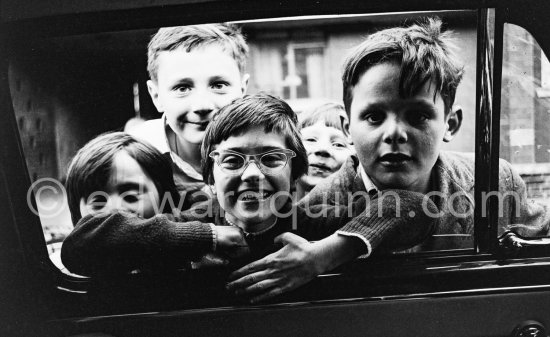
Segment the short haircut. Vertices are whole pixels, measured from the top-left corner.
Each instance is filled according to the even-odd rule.
[[[245,71],[246,59],[248,55],[248,46],[239,28],[233,24],[210,24],[183,26],[160,28],[158,32],[153,36],[148,45],[148,61],[147,68],[149,75],[152,80],[157,81],[158,64],[157,60],[160,52],[177,50],[181,48],[188,52],[201,47],[211,45],[219,45],[235,60],[242,75]]]
[[[451,49],[455,49],[450,31],[442,32],[442,21],[438,18],[426,18],[423,22],[406,27],[393,28],[382,30],[371,35],[363,42],[353,50],[344,62],[343,73],[343,95],[345,108],[349,116],[353,95],[353,89],[363,74],[372,66],[386,62],[397,62],[401,68],[399,88],[400,95],[407,97],[414,95],[426,82],[431,80],[435,86],[435,95],[440,94],[445,104],[445,113],[449,112],[453,105],[457,88],[463,76],[463,68]]]
[[[311,126],[319,122],[323,122],[325,126],[335,128],[343,132],[346,137],[349,133],[349,120],[342,104],[332,102],[328,102],[320,105],[316,105],[310,108],[306,109],[298,115],[299,125],[300,129]]]
[[[294,151],[296,155],[291,162],[292,178],[295,180],[303,175],[307,174],[308,166],[307,153],[302,142],[297,126],[297,115],[285,101],[267,94],[261,93],[253,95],[248,95],[237,99],[221,109],[215,114],[206,131],[201,150],[202,158],[202,171],[204,181],[211,185],[214,183],[213,174],[214,161],[208,156],[220,143],[232,136],[241,135],[255,127],[262,126],[266,133],[278,133],[285,137],[287,148]]]
[[[70,212],[74,225],[82,217],[80,210],[80,200],[88,198],[93,192],[103,191],[112,174],[112,166],[115,155],[121,151],[124,151],[137,162],[154,183],[159,193],[160,201],[167,192],[175,205],[179,205],[180,197],[174,182],[171,160],[163,155],[155,148],[147,143],[138,140],[130,135],[123,132],[112,132],[100,135],[85,144],[76,154],[70,163],[67,175],[66,188]],[[166,202],[163,212],[170,212],[170,202]]]

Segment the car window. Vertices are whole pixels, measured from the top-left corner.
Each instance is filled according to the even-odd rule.
[[[523,28],[517,25],[506,23],[504,27],[503,71],[502,87],[501,136],[500,150],[501,157],[510,162],[526,182],[528,197],[545,202],[550,197],[550,189],[546,183],[550,170],[550,137],[546,129],[550,122],[550,64],[547,57],[531,34]]]
[[[524,193],[529,200],[529,205],[533,207],[530,211],[534,215],[544,212],[550,198],[550,137],[547,130],[550,123],[550,64],[546,55],[532,35],[523,27],[509,23],[505,23],[503,37],[503,55],[501,101],[500,138],[500,157],[509,162],[523,182],[514,181],[519,186],[518,193]],[[523,234],[535,236],[546,235],[545,233],[526,230]],[[517,223],[524,224],[529,222],[528,218],[521,216],[516,219]],[[500,193],[505,188],[503,184],[499,183]],[[515,207],[522,207],[521,202],[517,202]]]
[[[59,249],[63,240],[73,228],[64,190],[64,183],[69,162],[79,148],[92,138],[107,131],[122,130],[133,123],[160,117],[149,96],[147,87],[146,50],[149,39],[157,29],[136,30],[50,37],[15,43],[9,67],[10,89],[22,146],[33,191],[27,195],[29,207],[39,216],[52,261],[60,268]],[[446,29],[454,31],[455,51],[464,65],[464,77],[457,91],[455,102],[463,108],[463,125],[454,140],[446,144],[444,150],[473,153],[475,149],[475,106],[477,29],[475,10],[423,13],[304,17],[236,22],[241,28],[251,49],[246,71],[250,73],[248,93],[263,91],[284,98],[299,113],[309,106],[327,101],[342,101],[341,67],[343,59],[349,50],[370,34],[380,29],[409,23],[425,16],[440,16]],[[549,70],[540,61],[541,50],[530,44],[532,59],[531,70],[539,79],[539,88],[519,80],[517,86],[532,89],[532,109],[530,130],[523,124],[527,118],[517,119],[510,114],[508,142],[502,142],[503,157],[518,165],[526,164],[521,174],[532,174],[533,183],[529,190],[532,195],[544,190],[540,174],[550,153],[540,139],[548,139],[542,125],[537,119],[548,115],[542,99],[547,82],[541,82],[542,69]],[[442,242],[438,247],[450,248],[445,242],[459,237],[460,244],[451,248],[473,248],[473,229],[461,232],[450,231],[436,233],[433,239]],[[531,163],[540,164],[538,170],[532,169]],[[522,36],[519,40],[523,44],[527,38]],[[517,50],[523,51],[524,47],[516,46]],[[527,140],[529,133],[535,138]],[[537,130],[534,125],[541,125]]]

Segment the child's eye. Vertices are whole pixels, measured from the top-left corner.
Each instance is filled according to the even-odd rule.
[[[334,142],[333,141],[332,146],[339,148],[346,148],[346,144],[345,144],[341,142]]]
[[[94,195],[96,196],[92,196],[88,201],[89,206],[90,205],[92,210],[99,210],[105,207],[107,200],[105,196],[101,195]]]
[[[212,89],[217,90],[222,90],[229,86],[229,83],[220,81],[221,82],[215,82],[211,85]]]
[[[191,90],[191,86],[187,85],[179,85],[175,87],[174,86],[174,91],[179,92],[177,93],[183,94],[187,93]]]
[[[316,142],[317,140],[317,139],[312,137],[309,137],[302,139],[306,142]]]
[[[139,198],[137,194],[125,194],[123,200],[126,202],[130,203],[134,203],[139,201]]]
[[[413,111],[408,113],[410,123],[413,125],[422,123],[429,119],[430,117],[429,115],[422,111]]]
[[[364,116],[364,119],[368,122],[372,124],[380,124],[384,119],[384,113],[380,111],[375,111],[371,112],[367,112]]]
[[[222,167],[229,169],[236,169],[242,167],[244,164],[244,160],[242,157],[235,155],[227,155],[222,158],[221,157],[220,163]]]

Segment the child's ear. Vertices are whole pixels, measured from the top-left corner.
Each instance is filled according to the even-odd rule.
[[[462,108],[458,105],[454,105],[446,118],[447,129],[444,135],[443,141],[449,142],[453,139],[455,134],[457,133],[461,126],[463,118]]]
[[[152,80],[148,80],[147,83],[148,91],[154,104],[156,108],[159,113],[163,113],[164,111],[162,104],[159,99],[159,92],[157,84]]]
[[[241,88],[243,96],[244,95],[246,94],[250,77],[250,75],[248,74],[244,74],[242,77],[241,84]]]

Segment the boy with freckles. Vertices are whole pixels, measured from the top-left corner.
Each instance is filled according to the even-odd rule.
[[[416,250],[472,248],[474,193],[474,155],[442,151],[443,143],[451,141],[461,126],[462,112],[454,103],[456,90],[462,78],[463,69],[451,52],[450,34],[442,31],[440,19],[428,19],[425,23],[403,28],[386,29],[370,36],[352,51],[343,64],[344,105],[350,121],[350,135],[358,157],[350,157],[338,172],[317,185],[297,206],[305,208],[322,204],[349,204],[352,195],[363,192],[373,198],[383,190],[398,189],[419,192],[432,196],[439,210],[438,223],[433,236],[418,246]],[[364,254],[366,249],[352,222],[323,240],[311,243],[288,233],[286,246],[279,251],[234,272],[229,288],[237,293],[263,300],[306,283],[317,275]],[[499,193],[508,196],[503,199],[499,211],[499,233],[510,228],[523,235],[549,235],[550,215],[545,206],[527,201],[525,183],[507,162],[501,160],[499,167]],[[277,291],[261,289],[261,283],[270,283]]]
[[[148,46],[148,70],[150,79],[147,83],[149,93],[157,110],[163,114],[161,118],[148,121],[130,130],[130,134],[153,145],[160,151],[171,158],[173,164],[174,178],[178,191],[184,195],[204,187],[201,171],[201,158],[200,149],[206,128],[214,112],[245,94],[249,76],[245,71],[245,65],[248,52],[248,47],[239,29],[229,24],[206,24],[202,25],[161,28],[152,38]]]

